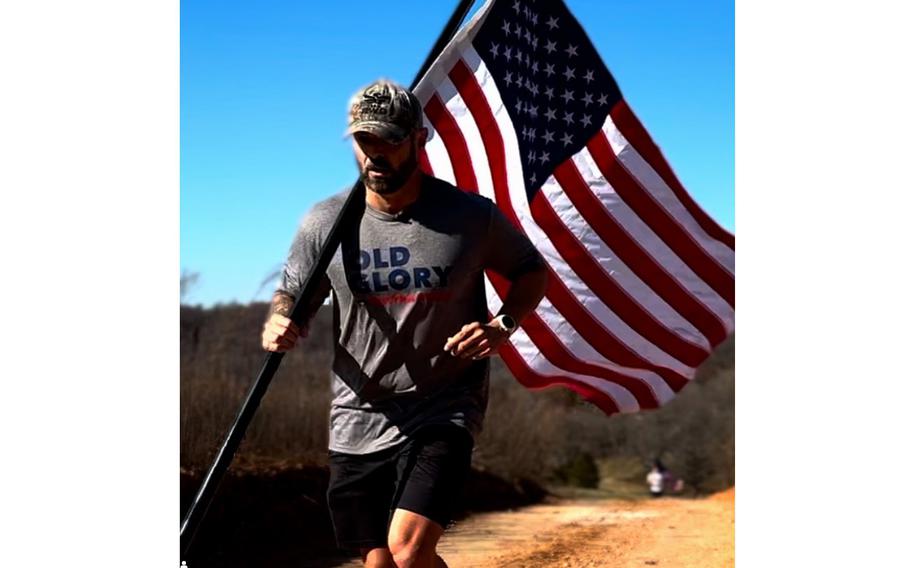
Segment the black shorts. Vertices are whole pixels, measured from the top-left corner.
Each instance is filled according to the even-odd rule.
[[[456,425],[435,425],[422,428],[408,441],[398,446],[370,454],[358,455],[329,452],[330,477],[327,498],[338,547],[346,549],[374,548],[387,547],[388,531],[394,509],[400,508],[425,516],[445,528],[451,520],[463,489],[470,467],[473,438],[466,429]]]

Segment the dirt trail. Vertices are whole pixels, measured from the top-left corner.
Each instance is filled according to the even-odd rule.
[[[451,568],[472,567],[532,568],[539,567],[602,567],[617,568],[648,566],[673,567],[724,568],[734,566],[734,493],[733,489],[706,499],[682,499],[672,498],[644,501],[570,501],[530,507],[515,511],[476,515],[450,529],[440,543],[439,550]]]
[[[544,567],[587,568],[623,568],[649,566],[691,568],[726,568],[734,566],[734,489],[703,499],[687,499],[669,498],[639,501],[599,500],[572,500],[529,507],[509,512],[479,514],[457,524],[444,535],[438,549],[451,568],[535,568]],[[344,565],[359,566],[359,562]]]

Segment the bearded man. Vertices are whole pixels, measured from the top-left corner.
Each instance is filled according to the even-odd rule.
[[[436,553],[437,542],[452,519],[470,467],[472,448],[482,427],[488,399],[489,359],[544,296],[547,270],[541,256],[528,239],[510,223],[491,201],[421,172],[417,159],[428,138],[419,101],[407,88],[382,79],[357,92],[350,105],[348,127],[359,172],[366,191],[366,204],[356,230],[345,236],[322,281],[308,317],[332,294],[334,348],[330,421],[328,502],[339,547],[359,550],[366,567],[437,567],[446,565]],[[294,240],[262,334],[263,349],[273,351],[290,350],[307,331],[287,317],[347,197],[349,189],[315,205],[304,219]],[[512,283],[499,313],[491,318],[487,310],[483,273],[491,269]]]

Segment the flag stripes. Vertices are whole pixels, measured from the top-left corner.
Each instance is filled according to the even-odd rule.
[[[673,239],[661,240],[682,253],[678,255],[698,274],[700,278],[719,294],[729,305],[733,308],[733,275],[715,258],[723,258],[732,263],[732,250],[729,255],[714,242],[708,242],[704,248],[714,248],[716,257],[709,256],[700,245],[693,243],[694,239],[690,235],[704,235],[699,225],[695,223],[682,203],[676,199],[662,179],[649,167],[626,141],[618,130],[608,129],[610,145],[616,144],[619,149],[619,164],[625,167],[610,169],[619,181],[618,187],[629,189],[633,183],[641,195],[655,195],[658,207],[665,207],[673,212],[675,218],[688,225],[687,229],[691,231],[681,243]],[[654,230],[660,230],[661,224],[648,225]],[[708,237],[702,236],[704,242]]]
[[[685,338],[677,335],[657,320],[617,283],[602,265],[592,255],[567,227],[555,212],[551,203],[544,192],[538,192],[532,201],[530,207],[534,220],[547,236],[561,256],[571,265],[593,293],[620,319],[643,338],[660,347],[671,356],[691,367],[696,366],[707,354],[707,350],[688,342]]]
[[[522,154],[515,124],[495,78],[472,43],[495,2],[488,2],[446,48],[417,88],[431,136],[420,158],[423,169],[464,189],[491,198],[512,223],[530,237],[547,261],[551,279],[544,299],[499,353],[518,381],[530,389],[559,385],[570,388],[608,413],[657,408],[667,402],[692,379],[696,366],[733,330],[733,238],[703,212],[687,194],[636,117],[622,100],[614,103],[601,127],[576,154],[545,170],[552,173],[533,187],[525,187],[525,163],[548,160],[548,153]],[[509,281],[490,271],[485,277],[489,310],[496,314],[508,292]],[[522,112],[538,112],[528,103]],[[525,128],[522,137],[537,135]]]
[[[685,337],[688,341],[702,347],[706,353],[712,346],[705,339],[711,332],[724,333],[723,325],[707,308],[700,304],[679,286],[668,276],[670,292],[663,291],[661,286],[655,285],[652,290],[650,285],[636,275],[587,223],[587,219],[582,215],[552,176],[544,184],[541,189],[561,221],[593,256],[600,262],[625,292],[634,296],[635,300],[651,314],[677,333]],[[687,313],[683,310],[677,312],[671,304],[683,306],[693,305],[698,314]],[[664,300],[664,295],[673,298],[669,302]],[[712,318],[717,327],[711,325]]]
[[[622,134],[629,143],[629,147],[636,151],[655,171],[659,178],[664,181],[675,196],[709,237],[717,240],[729,249],[731,253],[735,250],[735,241],[733,236],[721,227],[702,210],[694,201],[678,180],[660,151],[629,106],[621,99],[611,111],[610,131]]]

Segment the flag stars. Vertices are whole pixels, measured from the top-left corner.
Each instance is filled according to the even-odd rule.
[[[574,19],[563,21],[563,16],[548,10],[538,9],[544,3],[533,0],[499,0],[504,4],[505,18],[498,18],[498,23],[490,21],[492,28],[482,55],[496,68],[493,72],[514,124],[514,131],[520,143],[525,171],[524,181],[536,188],[545,183],[553,167],[584,145],[589,133],[598,127],[598,120],[613,101],[613,95],[604,83],[607,76],[602,73],[599,60],[575,25]]]

